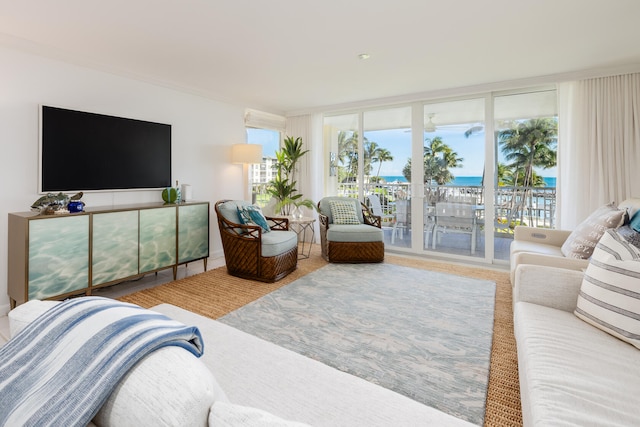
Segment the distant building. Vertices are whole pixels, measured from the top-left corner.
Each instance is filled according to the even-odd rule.
[[[263,157],[261,164],[252,165],[252,184],[265,184],[269,182],[274,179],[276,170],[275,169],[276,159],[273,157]]]

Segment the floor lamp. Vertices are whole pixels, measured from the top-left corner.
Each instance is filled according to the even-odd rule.
[[[251,177],[249,177],[249,165],[262,163],[262,145],[256,144],[235,144],[232,146],[231,161],[235,164],[243,164],[243,181],[245,190],[244,191],[244,200],[253,202],[251,189],[252,181]],[[248,177],[248,185],[245,184]]]

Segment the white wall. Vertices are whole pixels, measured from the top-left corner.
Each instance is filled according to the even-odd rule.
[[[223,255],[213,205],[218,200],[224,198],[242,198],[244,190],[242,183],[242,166],[229,164],[230,144],[246,141],[242,107],[223,103],[130,79],[0,47],[0,180],[1,184],[0,214],[0,316],[9,310],[9,299],[7,295],[7,213],[28,211],[32,203],[40,196],[37,191],[39,103],[67,108],[171,124],[172,128],[172,179],[192,185],[194,199],[211,202],[211,223],[210,254],[215,258]],[[160,191],[86,193],[82,200],[89,206],[108,206],[132,203],[161,201]],[[113,165],[115,174],[119,165]]]

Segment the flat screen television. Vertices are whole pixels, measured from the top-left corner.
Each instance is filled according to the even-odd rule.
[[[171,125],[60,108],[42,105],[40,119],[40,193],[57,192],[125,190],[166,188],[171,185]]]

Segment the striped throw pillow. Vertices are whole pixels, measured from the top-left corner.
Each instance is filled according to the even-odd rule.
[[[330,206],[331,212],[333,219],[333,224],[351,224],[355,225],[360,223],[355,207],[355,203],[352,201],[330,201]]]
[[[616,230],[610,229],[605,232],[595,248],[584,276],[575,311],[577,317],[614,336],[640,348],[640,250],[625,240]]]

